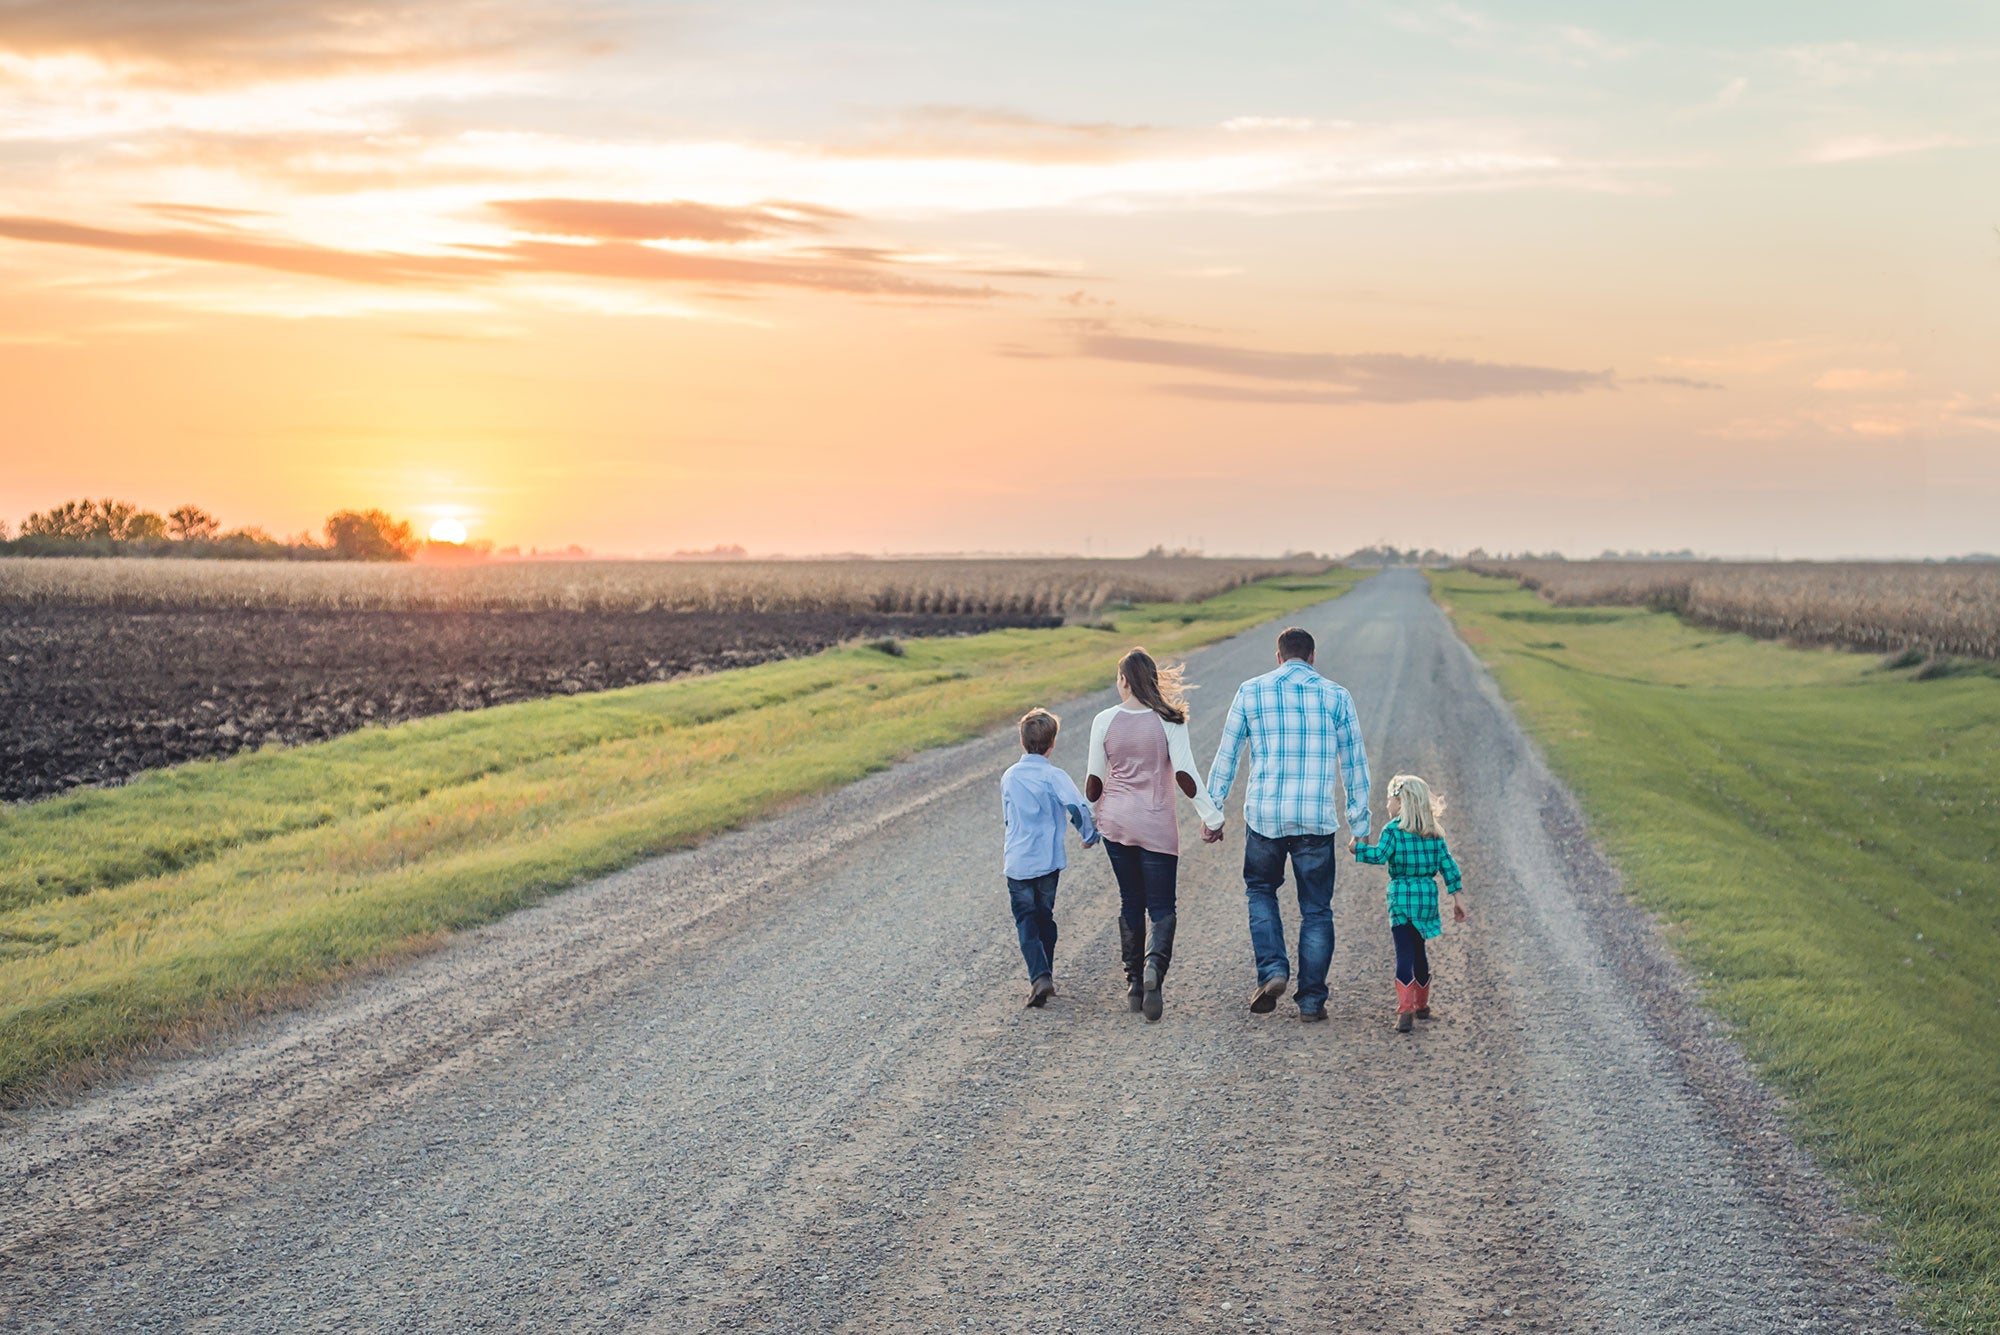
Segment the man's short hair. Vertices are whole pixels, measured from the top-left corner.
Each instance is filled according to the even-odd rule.
[[[1277,650],[1280,658],[1287,661],[1294,660],[1306,661],[1312,658],[1315,652],[1315,639],[1309,632],[1299,627],[1290,627],[1281,632],[1277,641]]]
[[[1045,709],[1036,708],[1024,715],[1019,722],[1019,735],[1022,749],[1026,752],[1038,755],[1047,755],[1052,749],[1058,735],[1060,724],[1059,718]]]

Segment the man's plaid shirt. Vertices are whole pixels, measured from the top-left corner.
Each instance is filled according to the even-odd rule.
[[[1423,837],[1409,833],[1396,821],[1386,826],[1380,841],[1374,845],[1360,844],[1354,850],[1358,862],[1388,866],[1390,874],[1387,902],[1392,927],[1405,922],[1413,926],[1427,939],[1440,935],[1441,929],[1436,877],[1443,875],[1449,894],[1458,894],[1462,887],[1462,874],[1443,837]]]
[[[1251,751],[1251,773],[1243,812],[1249,828],[1268,838],[1337,834],[1342,780],[1349,827],[1357,838],[1368,837],[1370,778],[1361,732],[1350,694],[1302,660],[1290,660],[1275,670],[1241,684],[1227,715],[1221,743],[1207,783],[1218,806],[1229,796],[1246,743]]]

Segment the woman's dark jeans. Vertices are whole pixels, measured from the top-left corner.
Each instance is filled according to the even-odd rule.
[[[1391,926],[1396,955],[1396,980],[1402,983],[1428,984],[1431,976],[1423,937],[1415,927],[1404,922]]]
[[[1060,870],[1028,879],[1006,878],[1021,949],[1030,980],[1051,974],[1053,956],[1058,936],[1054,913]]]
[[[1246,828],[1244,869],[1250,930],[1260,983],[1290,974],[1290,963],[1287,957],[1277,892],[1284,880],[1286,859],[1290,859],[1301,914],[1296,999],[1302,1013],[1322,1010],[1328,995],[1326,980],[1336,943],[1331,905],[1335,880],[1335,835],[1303,835],[1269,838]]]
[[[1122,919],[1132,931],[1143,934],[1148,916],[1156,923],[1175,913],[1178,857],[1105,839],[1104,843],[1119,887]]]

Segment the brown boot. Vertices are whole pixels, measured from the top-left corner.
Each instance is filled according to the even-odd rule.
[[[1403,1033],[1411,1032],[1413,1025],[1415,985],[1396,980],[1397,998],[1397,1010],[1396,1031]]]
[[[1430,984],[1425,982],[1413,984],[1414,1015],[1416,1019],[1427,1020],[1432,1018],[1429,1003]]]

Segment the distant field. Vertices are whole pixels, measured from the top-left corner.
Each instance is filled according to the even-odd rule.
[[[1786,648],[1637,608],[1552,608],[1509,582],[1449,571],[1432,576],[1435,591],[1579,800],[1633,897],[1662,916],[1675,946],[1764,1073],[1786,1092],[1799,1130],[1891,1230],[1897,1271],[1918,1283],[1926,1317],[1943,1331],[2000,1331],[2000,784],[2000,682],[1985,674],[1930,677],[1859,654]]]
[[[0,801],[41,797],[85,783],[118,781],[150,768],[231,754],[265,744],[320,741],[360,727],[559,694],[608,689],[810,653],[863,637],[972,634],[1007,626],[1045,626],[1137,602],[1195,602],[1259,577],[1324,569],[1322,562],[1168,559],[1125,561],[517,562],[458,567],[332,562],[45,558],[0,560]]]
[[[211,1020],[271,1008],[328,979],[427,949],[449,931],[495,918],[577,880],[637,861],[854,779],[916,751],[971,736],[1028,708],[1109,686],[1119,654],[1136,642],[1169,656],[1345,592],[1362,573],[1342,570],[1238,587],[1199,604],[1152,604],[1116,611],[1108,623],[866,645],[674,681],[449,714],[318,742],[154,771],[119,789],[83,790],[0,810],[0,1106],[22,1103],[53,1082],[77,1082],[139,1045],[199,1030]]]
[[[774,611],[1018,615],[1061,615],[1093,611],[1112,603],[1198,601],[1255,579],[1323,572],[1330,563],[1311,559],[1011,559],[767,561],[506,561],[453,566],[400,563],[0,558],[0,604],[56,604],[148,608],[326,608],[368,610]]]
[[[1695,623],[1803,644],[1830,644],[1885,653],[1908,649],[1925,654],[2000,659],[2000,562],[1927,563],[1745,563],[1649,561],[1488,561],[1471,563],[1476,572],[1516,579],[1559,606],[1626,605],[1674,612]]]

